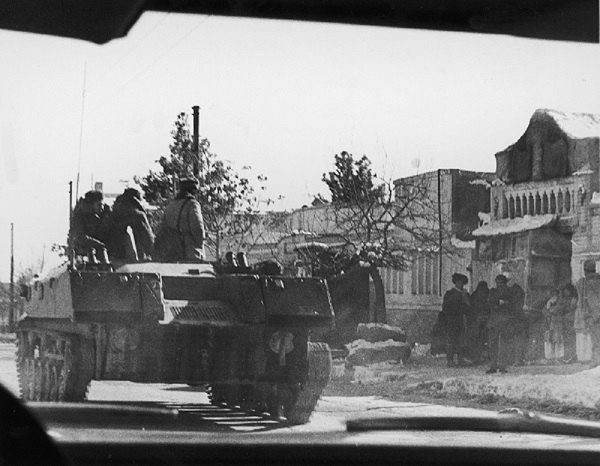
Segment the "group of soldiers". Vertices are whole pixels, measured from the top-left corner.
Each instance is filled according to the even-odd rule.
[[[524,312],[525,292],[517,283],[509,284],[510,276],[509,272],[495,276],[495,288],[488,289],[487,282],[480,282],[472,295],[465,288],[469,280],[464,274],[456,273],[451,277],[454,287],[445,293],[439,323],[444,329],[448,367],[464,366],[480,361],[486,351],[490,364],[487,373],[505,372],[510,364],[524,364],[529,344],[530,317]],[[552,362],[590,362],[600,365],[600,274],[596,273],[596,264],[594,260],[586,260],[583,265],[584,275],[575,285],[569,284],[562,285],[547,302],[542,312],[544,331],[545,359]]]
[[[77,203],[73,211],[71,227],[71,235],[76,256],[87,257],[88,263],[113,263],[152,260],[165,262],[188,261],[196,262],[204,259],[204,245],[206,237],[201,207],[196,198],[199,188],[199,181],[194,178],[184,178],[179,181],[179,190],[175,198],[166,208],[156,234],[152,231],[146,211],[141,202],[141,194],[137,189],[127,188],[116,199],[111,209],[104,201],[104,197],[101,191],[89,191]]]

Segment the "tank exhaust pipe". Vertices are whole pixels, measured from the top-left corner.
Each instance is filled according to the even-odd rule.
[[[196,178],[200,177],[199,176],[200,169],[199,146],[199,113],[200,107],[196,105],[192,107],[193,111],[193,133],[192,150],[195,155],[193,166],[193,173]]]

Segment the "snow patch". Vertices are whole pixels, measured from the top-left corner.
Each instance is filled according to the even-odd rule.
[[[491,221],[491,215],[490,213],[482,212],[478,212],[479,224],[479,226],[481,226],[489,224]]]
[[[471,232],[473,236],[489,236],[504,235],[538,229],[543,227],[552,225],[556,221],[557,217],[555,214],[545,214],[535,216],[527,215],[526,216],[512,219],[502,219],[480,227]]]
[[[595,173],[588,167],[577,171],[572,174],[574,176],[578,176],[591,174]]]
[[[592,195],[591,201],[589,201],[593,204],[600,204],[600,193],[598,192],[593,192]]]
[[[403,329],[399,327],[386,324],[378,323],[365,323],[359,325],[364,325],[365,327],[370,329],[375,328],[379,328],[388,330],[393,331],[403,332]]]
[[[475,179],[469,182],[472,185],[482,185],[489,189],[491,187],[491,183],[484,179]]]
[[[452,246],[458,249],[474,249],[476,246],[476,242],[475,240],[469,241],[464,241],[459,239],[455,236],[451,237],[451,242]]]
[[[392,361],[388,361],[366,366],[356,366],[353,368],[352,383],[371,384],[376,384],[393,381],[403,377],[402,373],[398,370],[404,367],[403,363],[396,363]]]
[[[350,353],[354,353],[359,349],[365,348],[366,349],[381,349],[386,347],[395,346],[406,346],[406,344],[389,339],[385,341],[377,342],[369,342],[363,339],[359,339],[347,344],[346,346]]]
[[[530,399],[540,401],[553,400],[564,404],[581,406],[595,409],[600,407],[600,367],[595,368],[568,375],[544,374],[511,376],[501,375],[491,375],[460,378],[450,378],[441,381],[443,386],[441,392],[467,394],[477,396],[494,395],[513,400]]]

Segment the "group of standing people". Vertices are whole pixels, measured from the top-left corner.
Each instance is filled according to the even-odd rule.
[[[525,296],[524,290],[516,283],[509,285],[510,274],[500,274],[495,277],[495,288],[489,289],[486,282],[481,281],[470,295],[466,289],[469,280],[464,274],[456,273],[451,277],[454,287],[445,293],[439,322],[445,329],[447,362],[449,367],[463,366],[483,360],[486,354],[491,365],[486,373],[506,372],[509,365],[524,363],[528,346],[529,332],[528,319],[524,312]],[[600,364],[600,275],[596,271],[596,261],[587,259],[583,265],[584,275],[575,286],[569,283],[560,286],[546,303],[542,311],[544,330],[544,356],[547,361],[565,363],[577,361]]]
[[[446,332],[446,349],[447,363],[449,367],[463,366],[483,360],[487,348],[490,365],[488,373],[505,372],[510,363],[524,357],[524,347],[522,325],[523,318],[524,291],[518,284],[508,285],[509,278],[505,275],[498,275],[495,280],[497,287],[490,289],[485,281],[479,282],[473,293],[469,294],[465,287],[468,283],[468,279],[464,274],[456,273],[451,277],[454,287],[445,293],[440,318],[443,320]]]
[[[71,235],[75,252],[79,256],[86,256],[88,263],[130,262],[151,260],[167,262],[188,261],[200,261],[204,259],[204,243],[206,238],[201,208],[195,197],[199,189],[199,182],[194,178],[185,178],[180,181],[179,190],[175,198],[166,208],[155,236],[148,220],[148,215],[141,202],[141,194],[137,189],[128,188],[116,198],[112,208],[105,204],[103,193],[99,191],[89,191],[77,203],[73,211],[71,227]]]
[[[568,362],[574,361],[600,363],[600,275],[596,271],[596,260],[589,259],[584,261],[583,268],[584,275],[575,286],[568,284],[561,286],[547,302],[543,310],[546,326],[544,336],[544,353],[546,359],[551,361]]]

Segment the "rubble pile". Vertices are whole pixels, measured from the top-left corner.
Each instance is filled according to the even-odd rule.
[[[406,333],[400,328],[382,324],[368,323],[370,324],[359,324],[357,331],[358,339],[346,345],[348,352],[345,360],[346,366],[365,366],[382,362],[391,361],[403,363],[407,361],[411,352],[411,347],[406,341]]]

